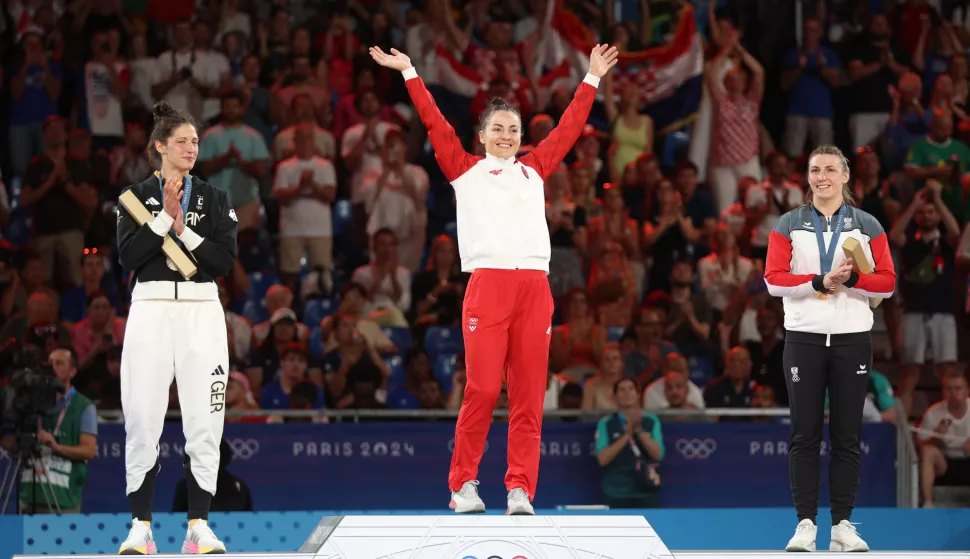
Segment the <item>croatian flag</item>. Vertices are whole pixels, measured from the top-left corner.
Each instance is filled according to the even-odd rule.
[[[704,55],[702,38],[697,30],[692,6],[685,5],[673,38],[670,43],[642,51],[621,54],[614,70],[614,92],[617,96],[621,87],[627,83],[635,83],[641,88],[643,101],[646,106],[646,112],[653,118],[655,129],[660,133],[675,131],[692,121],[696,116],[699,108],[703,90]]]

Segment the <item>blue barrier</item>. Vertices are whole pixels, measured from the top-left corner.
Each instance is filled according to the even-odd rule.
[[[670,550],[781,550],[793,531],[796,520],[793,508],[748,509],[639,510],[627,511],[571,511],[537,510],[542,515],[624,515],[639,514],[646,517]],[[116,553],[121,540],[126,536],[130,520],[127,514],[76,515],[0,516],[0,559],[6,559],[16,554],[85,554]],[[852,521],[860,523],[860,532],[874,550],[951,551],[966,550],[970,534],[970,509],[915,509],[861,508],[854,511]],[[339,511],[268,512],[254,513],[211,513],[210,523],[232,552],[284,552],[297,550],[323,516],[365,514],[429,515],[450,514],[446,511],[360,511]],[[186,520],[184,514],[154,514],[153,531],[160,553],[178,552],[185,533]],[[818,548],[827,549],[829,511],[824,509],[819,514]]]
[[[313,510],[321,508],[439,509],[448,505],[447,479],[454,427],[450,422],[299,424],[227,424],[224,436],[235,451],[229,470],[250,485],[256,510]],[[669,422],[662,427],[667,453],[660,470],[663,479],[662,502],[663,507],[786,507],[791,505],[787,448],[789,426],[766,423],[681,424]],[[541,467],[535,505],[541,508],[600,503],[599,488],[600,471],[593,454],[593,423],[546,422],[543,429]],[[119,512],[129,510],[124,488],[124,426],[103,423],[98,443],[98,458],[92,461],[82,510],[86,512]],[[892,425],[874,424],[864,426],[861,482],[857,502],[859,506],[891,507],[895,505],[895,433]],[[166,423],[160,445],[161,471],[157,480],[156,502],[158,511],[171,510],[175,485],[182,479],[184,440],[179,422]],[[482,498],[493,507],[505,501],[504,475],[506,470],[507,432],[505,424],[494,424],[480,468]],[[827,447],[823,447],[822,506],[827,506]]]

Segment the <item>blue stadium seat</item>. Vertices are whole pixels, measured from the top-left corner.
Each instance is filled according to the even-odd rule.
[[[322,330],[319,325],[312,328],[309,335],[308,342],[308,349],[313,357],[320,359],[322,359],[324,354],[324,348],[322,334]]]
[[[311,299],[306,302],[303,311],[302,322],[309,327],[319,327],[321,322],[326,317],[334,313],[338,307],[337,301],[330,299]]]
[[[613,342],[618,342],[622,336],[625,331],[625,327],[608,327],[607,332],[608,341]]]
[[[448,354],[458,354],[464,352],[462,332],[461,327],[440,327],[436,326],[428,329],[425,338],[425,350],[432,362],[436,361],[438,356]]]
[[[264,272],[253,272],[249,274],[250,282],[250,288],[249,293],[250,299],[257,301],[261,301],[271,285],[279,284],[279,279],[276,274]]]
[[[689,134],[683,129],[667,134],[666,139],[665,137],[662,158],[662,167],[673,167],[682,157],[682,152],[688,149],[691,141]]]
[[[707,357],[691,357],[689,360],[689,379],[701,388],[705,387],[708,382],[716,375],[715,370],[715,366],[713,358]]]
[[[30,220],[27,212],[23,210],[19,210],[12,214],[7,229],[5,237],[13,246],[24,246],[28,244],[30,240]]]
[[[352,207],[349,200],[337,200],[333,206],[332,219],[333,235],[336,236],[340,235],[343,231],[352,221]]]
[[[455,239],[458,237],[457,224],[456,222],[450,222],[445,225],[444,229],[444,233],[449,236]]]
[[[390,373],[387,382],[387,390],[390,392],[404,385],[406,374],[404,367],[403,359],[399,356],[392,356],[385,359],[385,362],[390,369]]]
[[[258,300],[248,299],[243,308],[243,315],[251,320],[254,325],[269,319],[269,313],[262,300]]]
[[[438,356],[434,362],[433,373],[434,378],[441,384],[442,392],[446,395],[451,392],[452,384],[452,378],[455,371],[456,358],[456,354],[443,354]]]
[[[404,355],[413,345],[410,329],[406,327],[383,327],[382,330],[391,340],[399,350],[400,355]]]

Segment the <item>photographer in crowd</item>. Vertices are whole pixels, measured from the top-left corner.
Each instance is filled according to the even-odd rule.
[[[69,347],[60,347],[49,353],[50,374],[56,379],[49,387],[57,391],[56,403],[38,418],[39,426],[36,432],[37,447],[33,449],[22,447],[24,438],[9,435],[4,438],[3,445],[14,452],[22,452],[23,464],[19,494],[19,509],[22,514],[80,513],[87,474],[87,462],[95,458],[97,451],[97,412],[94,403],[76,390],[70,383],[77,372],[78,363],[77,354]],[[29,397],[26,391],[47,390],[48,388],[30,383],[30,388],[19,387],[14,399]],[[24,422],[33,420],[26,415],[17,427],[21,435],[26,432]]]

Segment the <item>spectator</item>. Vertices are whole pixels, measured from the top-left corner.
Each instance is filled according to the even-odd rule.
[[[771,386],[756,385],[753,396],[752,395],[750,407],[753,409],[770,409],[777,408],[778,404],[775,391]],[[785,419],[790,421],[790,418],[780,418],[773,416],[763,415],[752,419],[753,422],[773,422],[779,419]]]
[[[173,47],[159,55],[156,61],[154,80],[151,93],[156,100],[165,100],[178,110],[190,114],[198,122],[206,123],[206,102],[210,99],[219,99],[222,79],[229,70],[223,64],[223,60],[208,54],[208,44],[196,44],[192,23],[186,20],[175,22],[172,29]]]
[[[368,218],[366,229],[371,239],[380,230],[391,230],[398,241],[398,255],[401,266],[412,273],[419,268],[425,244],[428,215],[427,204],[429,181],[428,173],[421,167],[407,161],[405,138],[399,130],[393,128],[385,136],[381,161],[363,173],[360,186]]]
[[[965,486],[970,484],[970,416],[967,412],[970,399],[966,377],[955,371],[951,371],[942,378],[944,398],[927,409],[921,421],[920,446],[920,485],[924,508],[932,508],[934,501],[934,486]]]
[[[305,347],[299,343],[291,343],[286,344],[280,355],[280,372],[276,378],[263,387],[260,393],[260,408],[269,410],[290,409],[290,396],[295,386],[302,381],[307,380],[309,356]],[[321,388],[317,386],[318,396],[316,403],[316,409],[324,409],[324,394]]]
[[[692,245],[700,238],[700,233],[694,227],[691,219],[686,215],[681,194],[675,191],[671,182],[663,178],[658,184],[656,190],[656,203],[653,215],[649,215],[643,227],[643,248],[649,252],[649,270],[646,275],[646,288],[650,291],[667,291],[670,287],[669,279],[671,270],[676,260],[689,257],[693,251]]]
[[[464,353],[455,357],[455,368],[452,377],[452,388],[448,396],[446,403],[446,409],[456,411],[460,409],[463,401],[464,391],[467,381],[465,361]]]
[[[244,97],[237,92],[230,92],[222,100],[223,117],[221,122],[207,131],[203,136],[200,144],[198,161],[209,182],[217,188],[226,192],[238,219],[240,232],[259,228],[261,223],[260,211],[259,182],[266,176],[269,154],[262,136],[254,129],[242,123]]]
[[[788,160],[782,152],[773,152],[766,157],[767,177],[762,183],[747,190],[744,206],[748,221],[753,224],[750,237],[750,249],[753,259],[764,261],[767,256],[768,236],[781,215],[805,203],[802,191],[797,185],[787,180]]]
[[[550,234],[551,254],[549,278],[552,295],[557,298],[575,288],[581,288],[585,285],[584,272],[584,262],[587,256],[587,218],[585,208],[578,206],[569,199],[568,174],[564,171],[560,170],[549,177],[546,182],[549,192],[546,205],[546,218]]]
[[[886,158],[890,167],[895,169],[902,165],[912,145],[930,131],[930,121],[932,110],[928,111],[924,108],[920,99],[922,91],[921,81],[918,75],[912,72],[908,72],[900,77],[898,89],[894,87],[890,89],[890,96],[892,100],[892,113],[883,135],[887,143],[882,144],[887,148]]]
[[[441,410],[445,409],[445,403],[440,383],[434,378],[429,377],[421,381],[418,396],[420,409],[425,410]]]
[[[83,494],[86,484],[88,462],[97,456],[97,411],[93,402],[71,386],[71,382],[77,372],[77,355],[68,347],[60,347],[50,352],[49,359],[54,375],[65,387],[65,391],[58,394],[56,404],[45,414],[37,433],[37,441],[43,449],[59,459],[45,460],[46,475],[38,469],[24,468],[19,489],[19,513],[24,514],[76,514],[81,512]],[[35,486],[36,478],[41,476],[46,480],[40,488]],[[12,440],[6,439],[6,446],[16,448]]]
[[[693,293],[693,286],[695,280],[693,266],[689,261],[682,260],[675,263],[671,272],[671,287],[670,294],[671,306],[665,330],[666,337],[688,358],[695,357],[710,356],[712,348],[710,341],[711,333],[712,309],[703,293]]]
[[[764,70],[757,60],[739,44],[739,35],[736,31],[727,40],[707,71],[705,76],[712,96],[714,108],[714,125],[711,142],[711,185],[719,214],[734,202],[737,190],[737,182],[744,176],[760,176],[760,167],[758,162],[759,146],[759,127],[758,120],[764,88]],[[752,75],[751,84],[740,67],[729,70],[723,77],[723,82],[717,78],[721,61],[736,50]]]
[[[111,173],[109,181],[112,189],[119,192],[127,186],[139,183],[153,171],[146,155],[147,138],[144,126],[140,123],[134,122],[126,124],[124,144],[116,147],[110,151]]]
[[[226,390],[226,408],[227,412],[259,410],[259,406],[253,394],[249,380],[244,373],[237,371],[230,372]],[[266,422],[266,418],[258,416],[235,416],[230,413],[226,413],[226,423],[262,423]]]
[[[711,380],[704,390],[705,405],[709,408],[747,408],[751,406],[751,402],[757,383],[751,379],[751,358],[748,350],[742,347],[734,347],[728,355],[726,369],[724,374]],[[731,421],[737,418],[730,419],[725,417],[720,421]]]
[[[105,256],[98,251],[85,249],[80,259],[82,284],[65,292],[61,304],[61,318],[67,323],[77,323],[87,316],[88,301],[95,293],[101,293],[108,297],[111,307],[119,311],[119,304],[116,284],[111,277],[105,275]]]
[[[757,384],[771,387],[780,406],[787,407],[789,403],[787,387],[784,376],[783,358],[784,352],[782,316],[773,308],[765,306],[757,310],[757,325],[760,341],[748,340],[741,342],[742,346],[746,348],[751,359],[752,378]],[[722,344],[727,345],[727,341],[722,336]],[[729,355],[729,351],[725,351],[725,356]]]
[[[926,186],[929,179],[933,179],[942,186],[941,194],[943,202],[960,224],[969,218],[963,198],[963,181],[970,173],[970,150],[962,141],[952,138],[953,122],[951,112],[944,110],[934,110],[930,124],[931,128],[929,135],[914,142],[907,157],[905,169],[906,177],[916,182],[916,190],[920,191]]]
[[[911,411],[913,394],[920,375],[920,370],[929,355],[939,374],[957,360],[956,324],[954,314],[956,302],[953,281],[956,248],[960,240],[960,227],[943,200],[943,187],[938,181],[932,180],[914,197],[913,201],[894,224],[889,236],[890,240],[901,252],[903,300],[903,365],[900,378],[900,397],[907,414]],[[915,217],[915,228],[909,227]]]
[[[735,237],[727,225],[722,224],[717,227],[714,237],[714,252],[701,259],[698,263],[698,273],[701,283],[701,289],[715,314],[714,320],[720,320],[728,304],[737,291],[749,281],[754,270],[753,264],[751,260],[741,255]]]
[[[89,195],[90,167],[68,156],[66,122],[60,117],[54,116],[45,121],[43,128],[44,140],[48,150],[32,159],[27,168],[22,195],[22,204],[33,209],[33,239],[43,262],[43,283],[51,283],[57,263],[58,281],[73,287],[81,283],[80,271],[74,259],[84,249],[84,212],[93,209]]]
[[[355,107],[363,119],[360,123],[349,127],[342,136],[341,156],[351,174],[350,197],[353,203],[364,203],[365,197],[361,187],[364,173],[381,165],[383,148],[388,132],[398,127],[380,120],[381,102],[375,92],[369,91],[358,95],[355,100]]]
[[[592,172],[592,164],[587,160],[579,160],[571,166],[570,183],[570,201],[578,208],[583,208],[586,214],[587,221],[602,215],[602,201],[596,197],[596,189],[594,179]]]
[[[106,375],[98,384],[87,387],[87,392],[96,398],[95,403],[98,408],[104,410],[122,410],[120,374],[122,346],[116,345],[106,352]]]
[[[887,16],[877,13],[871,16],[867,35],[861,37],[848,56],[847,70],[849,81],[850,109],[849,126],[853,148],[868,146],[879,136],[890,121],[893,102],[889,92],[899,76],[907,71],[906,61],[910,57],[892,45],[892,31]]]
[[[280,269],[283,283],[294,290],[305,252],[310,268],[326,270],[325,282],[333,283],[329,278],[333,263],[333,232],[331,207],[336,195],[336,176],[333,164],[328,160],[314,154],[313,129],[308,123],[297,126],[293,134],[295,152],[293,156],[281,162],[277,168],[274,184],[274,195],[281,205],[280,214]]]
[[[635,347],[624,355],[624,366],[625,376],[636,379],[639,385],[643,385],[662,373],[662,368],[667,356],[678,351],[675,345],[664,339],[664,322],[660,311],[649,309],[645,309],[638,312],[634,312],[631,324]]]
[[[584,384],[584,395],[582,406],[583,410],[610,411],[616,410],[618,404],[615,399],[614,387],[623,376],[623,357],[617,344],[608,342],[603,348],[600,363],[600,373],[588,379]]]
[[[334,338],[338,346],[324,357],[323,371],[328,393],[333,407],[337,409],[371,407],[371,397],[376,398],[378,393],[370,394],[372,384],[374,391],[378,390],[390,372],[386,364],[368,340],[360,334],[355,327],[355,316],[340,313],[335,318]],[[366,402],[357,401],[357,396],[366,397]]]
[[[386,402],[389,409],[422,409],[421,397],[425,381],[433,379],[431,365],[427,353],[419,348],[410,348],[404,358],[404,371],[405,375],[402,384],[389,391]],[[440,408],[444,409],[444,399]],[[438,386],[439,397],[441,390]]]
[[[452,309],[442,309],[443,304],[450,298],[442,296],[451,292],[456,297],[464,292],[465,275],[461,273],[457,244],[454,238],[447,235],[440,235],[432,242],[426,269],[416,273],[411,284],[412,298],[412,315],[416,324],[428,322],[437,324],[440,313],[444,310],[460,313],[460,308]]]
[[[94,368],[103,369],[105,354],[113,347],[122,343],[124,339],[126,324],[126,319],[116,316],[107,295],[102,292],[94,292],[87,300],[87,317],[75,324],[71,330],[71,339],[79,360],[78,369],[88,375],[89,370]]]
[[[743,245],[745,254],[748,254],[749,242],[747,231],[747,217],[744,204],[749,190],[759,184],[759,181],[754,178],[750,177],[742,177],[738,182],[738,192],[737,201],[723,211],[720,217],[720,222],[728,226],[739,243]]]
[[[34,292],[27,300],[25,311],[9,317],[0,331],[0,343],[4,343],[12,338],[23,341],[28,334],[39,328],[55,333],[58,337],[61,345],[69,345],[71,342],[69,333],[70,329],[58,321],[58,307],[55,299],[45,292]]]
[[[105,30],[98,30],[89,39],[93,58],[86,63],[83,69],[80,94],[77,99],[78,104],[76,110],[80,127],[89,132],[92,138],[92,147],[96,151],[103,149],[110,152],[114,148],[123,144],[125,132],[122,108],[126,102],[129,94],[130,78],[128,66],[117,50],[109,41],[109,33]]]
[[[839,85],[839,63],[837,53],[821,43],[823,24],[817,17],[808,17],[803,22],[803,42],[800,48],[790,50],[783,60],[784,72],[781,79],[782,89],[790,91],[791,95],[785,126],[784,146],[788,156],[797,157],[805,152],[806,143],[810,140],[810,145],[832,144],[834,111],[831,91]]]
[[[653,508],[659,506],[660,479],[657,468],[665,453],[660,422],[657,417],[640,409],[638,402],[639,396],[635,381],[623,378],[614,385],[614,393],[618,411],[598,420],[595,438],[597,461],[603,469],[601,490],[604,503],[611,508]]]
[[[225,313],[227,323],[233,335],[229,339],[229,345],[231,352],[235,355],[243,358],[247,356],[252,346],[253,337],[253,328],[249,319],[230,310],[230,299],[226,288],[221,281],[219,284],[219,294],[221,303]]]
[[[647,115],[640,113],[641,89],[636,83],[628,82],[619,87],[619,91],[615,91],[614,78],[609,74],[605,77],[604,90],[604,105],[607,119],[611,124],[613,142],[609,149],[610,159],[610,182],[619,183],[623,172],[628,165],[637,161],[640,156],[652,153],[654,138],[654,121]]]
[[[716,226],[719,210],[715,212],[714,201],[707,190],[698,190],[698,169],[691,161],[684,161],[677,164],[674,169],[672,175],[673,184],[680,197],[683,208],[684,215],[690,219],[694,229],[700,233],[700,237],[695,242],[706,245]]]
[[[258,390],[275,379],[280,368],[283,352],[288,344],[301,341],[298,334],[297,318],[294,312],[288,308],[280,308],[273,313],[269,321],[269,329],[268,336],[253,350],[248,358],[249,366],[246,373],[254,389]]]
[[[634,163],[629,164],[624,171],[620,181],[622,185],[624,201],[630,213],[630,217],[635,218],[640,225],[651,216],[655,205],[657,186],[663,177],[660,168],[660,162],[654,154],[646,153],[639,156]]]
[[[241,63],[242,82],[237,87],[244,97],[246,110],[243,118],[243,122],[259,132],[268,146],[272,143],[275,127],[271,124],[270,113],[270,104],[271,94],[268,88],[264,87],[259,80],[261,68],[261,62],[259,56],[251,53],[243,57]],[[274,158],[277,162],[280,158]]]
[[[557,409],[562,410],[580,410],[583,396],[583,389],[580,384],[572,382],[568,382],[559,389],[559,397],[557,405]],[[569,419],[564,418],[564,421]]]
[[[8,75],[11,100],[9,130],[11,163],[14,176],[26,178],[29,162],[35,157],[51,147],[45,130],[48,126],[49,119],[57,115],[57,103],[61,95],[63,76],[61,65],[45,52],[42,35],[34,28],[22,36],[21,43],[22,50],[16,54],[16,61]]]
[[[601,324],[597,324],[591,312],[586,293],[580,289],[572,289],[563,298],[565,304],[563,310],[564,323],[552,329],[550,345],[550,367],[564,376],[580,382],[595,372],[607,341],[606,329]]]
[[[314,100],[309,94],[302,93],[293,96],[292,100],[289,105],[292,124],[278,133],[273,141],[273,160],[280,162],[292,156],[296,153],[295,133],[299,125],[309,126],[311,131],[310,136],[310,153],[325,160],[334,161],[337,155],[335,136],[319,126]]]
[[[352,319],[352,325],[368,344],[372,346],[382,355],[390,355],[399,351],[379,325],[364,314],[364,310],[367,303],[367,289],[359,283],[351,282],[345,286],[340,305],[336,313],[323,319],[321,323],[321,329],[324,342],[324,350],[327,354],[337,348],[339,344],[336,340],[336,319],[340,316],[345,316]]]
[[[643,409],[649,412],[670,409],[689,409],[704,410],[704,395],[700,388],[689,379],[689,375],[685,371],[671,370],[649,384],[644,391],[643,400]],[[674,417],[675,421],[690,421],[689,417],[707,417],[686,415]]]
[[[272,317],[277,315],[278,310],[287,309],[292,312],[294,297],[291,289],[282,285],[274,285],[269,288],[264,296],[263,302],[270,319],[259,323],[252,327],[253,337],[252,346],[256,347],[261,345],[266,340],[272,325]],[[309,334],[309,329],[303,323],[296,323],[298,340],[306,340]]]
[[[604,214],[589,221],[588,232],[589,256],[592,262],[588,283],[600,324],[608,327],[624,327],[629,324],[630,310],[639,300],[643,276],[642,265],[638,269],[634,260],[639,256],[639,241],[636,221],[627,217],[619,185],[607,185],[604,195]]]
[[[404,314],[409,311],[411,304],[411,276],[409,270],[399,264],[398,240],[394,232],[388,229],[382,229],[375,232],[371,239],[374,257],[371,264],[359,267],[353,272],[352,281],[364,287],[367,292],[367,303],[362,312],[381,326],[408,326]]]

